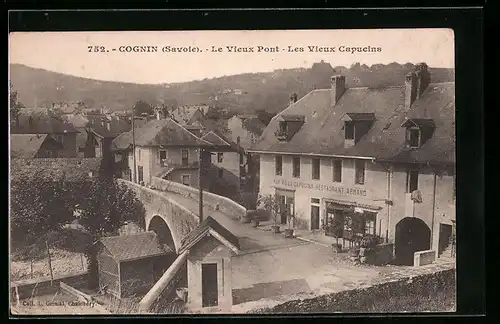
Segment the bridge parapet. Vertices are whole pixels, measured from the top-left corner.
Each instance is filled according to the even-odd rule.
[[[239,218],[246,215],[247,209],[236,202],[226,197],[209,192],[203,190],[203,201],[204,205],[208,205],[214,209],[218,210],[232,218]],[[193,199],[199,202],[199,191],[198,189],[175,182],[166,180],[156,177],[152,177],[152,186],[164,191],[168,191],[188,197]]]
[[[146,211],[145,220],[146,229],[148,229],[152,218],[155,216],[160,216],[165,222],[170,230],[175,247],[175,250],[178,252],[181,246],[182,239],[198,225],[199,221],[198,216],[163,193],[129,181],[121,179],[117,179],[119,183],[124,184],[133,191],[134,191],[137,197],[143,204]]]

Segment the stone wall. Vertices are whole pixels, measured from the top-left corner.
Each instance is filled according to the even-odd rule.
[[[204,205],[208,205],[212,208],[220,211],[230,216],[234,216],[234,218],[239,218],[245,215],[247,211],[246,208],[226,197],[221,196],[205,191],[203,193],[203,201]],[[154,187],[163,191],[170,191],[193,199],[197,201],[199,200],[199,190],[191,187],[182,185],[182,184],[154,177],[153,176],[152,184]]]
[[[408,309],[382,309],[382,307],[375,309],[368,308],[376,302],[382,302],[392,300],[403,302],[409,298],[436,296],[437,294],[456,296],[455,269],[448,269],[442,271],[426,274],[412,278],[403,278],[398,280],[377,285],[368,288],[343,291],[335,294],[328,294],[313,298],[307,299],[289,301],[269,308],[264,308],[250,311],[249,313],[329,313],[337,312],[350,313],[382,312],[414,312],[419,310],[415,308],[419,306],[408,304]]]
[[[417,266],[421,266],[433,263],[436,259],[436,251],[434,250],[427,250],[425,251],[421,251],[415,252],[414,257],[414,266],[419,267]]]

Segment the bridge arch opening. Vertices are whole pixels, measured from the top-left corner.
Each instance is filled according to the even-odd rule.
[[[430,250],[430,243],[431,231],[427,224],[422,219],[411,217],[406,217],[397,223],[395,235],[395,263],[402,265],[413,265],[414,253],[418,251]]]
[[[158,237],[161,244],[166,245],[173,251],[176,251],[175,245],[171,231],[168,225],[162,217],[156,214],[151,220],[148,227],[147,231],[154,231]]]

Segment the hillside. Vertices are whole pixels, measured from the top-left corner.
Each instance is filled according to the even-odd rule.
[[[288,103],[291,92],[296,92],[299,98],[315,88],[329,88],[330,77],[335,74],[344,74],[349,87],[377,87],[402,84],[406,73],[413,69],[413,64],[407,63],[403,65],[393,63],[386,65],[378,64],[370,66],[358,63],[348,67],[338,66],[334,68],[328,63],[314,63],[311,68],[286,69],[263,73],[242,74],[182,83],[154,85],[101,81],[77,77],[34,68],[18,64],[10,64],[11,82],[18,92],[20,101],[27,107],[40,106],[48,106],[57,101],[82,101],[90,108],[108,108],[114,111],[129,109],[140,99],[154,105],[163,103],[170,106],[189,104],[206,104],[219,106],[238,113],[252,113],[261,108],[273,113],[282,110]],[[430,68],[432,82],[454,81],[454,69]]]

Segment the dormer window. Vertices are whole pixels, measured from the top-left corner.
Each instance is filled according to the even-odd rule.
[[[416,148],[420,147],[420,138],[421,136],[420,131],[418,128],[414,127],[412,128],[408,128],[407,131],[407,142],[409,147],[412,148]]]
[[[345,113],[341,119],[344,123],[344,130],[345,146],[346,148],[354,146],[370,129],[372,125],[375,120],[375,115],[372,113]]]
[[[420,147],[431,137],[434,130],[435,125],[431,119],[408,119],[400,126],[406,128],[406,145],[408,148],[415,149]]]
[[[291,139],[301,128],[305,121],[305,117],[301,115],[282,115],[278,117],[279,127],[275,134],[278,140],[283,141],[287,141]]]

